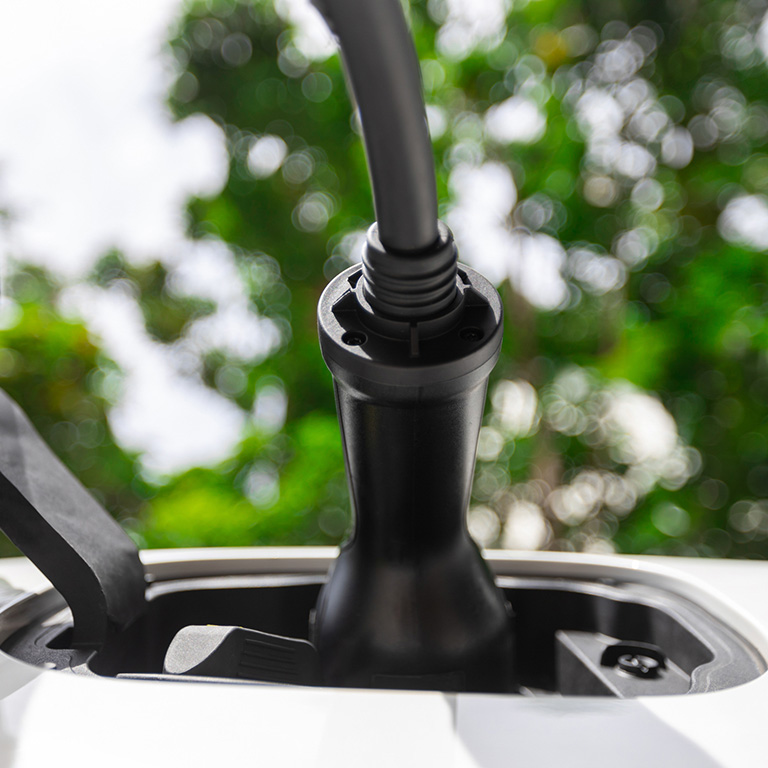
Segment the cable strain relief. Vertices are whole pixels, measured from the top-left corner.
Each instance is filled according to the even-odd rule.
[[[444,223],[438,222],[439,239],[429,250],[405,253],[389,251],[381,244],[376,223],[368,231],[362,257],[363,271],[362,279],[365,296],[373,311],[397,320],[415,321],[438,316],[449,310],[454,303],[457,291],[456,282],[458,255],[452,234]]]

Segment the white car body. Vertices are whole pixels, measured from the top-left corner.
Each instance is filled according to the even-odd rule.
[[[454,694],[210,683],[173,683],[80,676],[35,668],[0,652],[0,765],[21,768],[57,766],[232,766],[239,765],[390,768],[442,766],[457,768],[520,766],[618,767],[767,766],[768,760],[765,733],[768,716],[768,674],[726,691],[680,696],[658,696],[623,700],[599,697],[533,698],[517,695]],[[768,564],[755,562],[543,553],[489,552],[488,560],[497,575],[541,576],[628,581],[663,588],[698,604],[735,630],[768,659]],[[336,553],[331,549],[255,549],[144,551],[142,557],[148,573],[157,579],[240,574],[324,574]],[[25,558],[0,561],[0,577],[17,589],[41,593],[51,586]],[[2,625],[3,639],[15,628]]]

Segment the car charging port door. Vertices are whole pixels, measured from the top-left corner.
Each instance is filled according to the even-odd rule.
[[[17,547],[39,568],[66,600],[73,614],[74,624],[71,643],[72,648],[100,648],[111,632],[122,630],[143,612],[145,605],[145,576],[137,549],[130,538],[53,453],[36,431],[18,404],[0,389],[0,527]]]

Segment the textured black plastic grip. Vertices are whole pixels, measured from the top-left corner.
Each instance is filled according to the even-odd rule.
[[[164,674],[227,678],[294,685],[319,685],[321,681],[316,651],[312,645],[305,640],[277,635],[240,627],[207,625],[192,625],[184,628],[177,633],[170,645],[164,661]]]
[[[71,648],[99,648],[111,631],[124,628],[143,611],[145,604],[145,584],[144,571],[134,544],[119,526],[49,449],[18,405],[0,389],[0,527],[20,550],[40,569],[67,601],[73,613],[74,627]]]

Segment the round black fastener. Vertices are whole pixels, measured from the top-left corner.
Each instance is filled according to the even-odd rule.
[[[466,327],[461,330],[459,334],[460,338],[466,341],[480,341],[483,337],[483,332],[480,328],[474,327]]]
[[[656,679],[660,677],[661,671],[667,668],[666,656],[660,648],[650,643],[640,642],[619,642],[605,648],[600,661],[602,666],[613,667],[625,674],[642,679]]]
[[[343,334],[341,339],[343,343],[349,346],[361,346],[367,341],[367,337],[363,332],[349,331]]]
[[[642,678],[654,678],[658,677],[660,669],[660,664],[658,660],[646,655],[629,653],[621,655],[618,659],[616,665],[619,670],[635,677]]]

